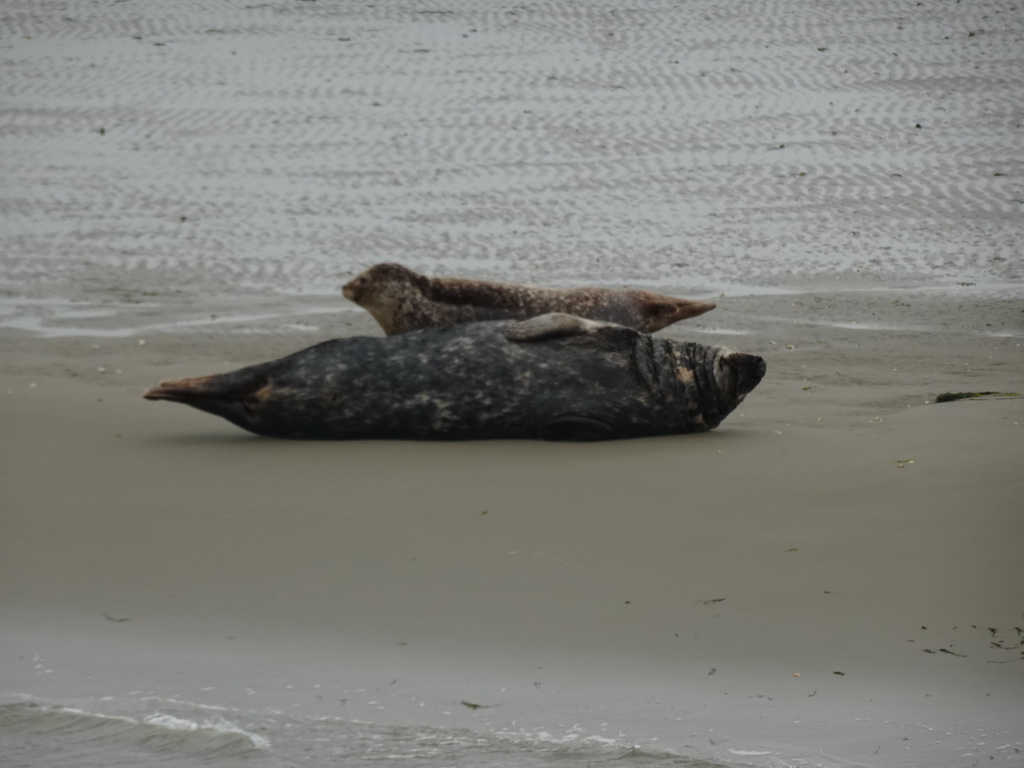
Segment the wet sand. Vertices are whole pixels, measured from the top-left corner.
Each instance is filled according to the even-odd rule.
[[[246,709],[270,708],[298,715],[600,737],[723,760],[809,759],[825,765],[960,765],[969,757],[1013,762],[1023,742],[1024,666],[1020,648],[1024,589],[1021,451],[1022,399],[1014,396],[935,404],[939,391],[1011,391],[1021,383],[1021,341],[972,332],[838,331],[823,341],[819,329],[785,322],[766,327],[737,346],[766,355],[770,375],[720,429],[708,434],[595,444],[354,442],[300,443],[252,437],[223,421],[185,407],[141,400],[141,389],[163,378],[211,372],[275,356],[317,340],[299,335],[158,335],[140,339],[39,339],[7,333],[2,342],[8,369],[0,382],[4,482],[2,581],[4,689],[52,700],[153,696]],[[794,303],[787,298],[734,300],[729,311],[752,316]],[[978,318],[1012,317],[1013,303],[980,302]],[[938,320],[925,299],[907,324]],[[355,332],[376,332],[354,315]]]

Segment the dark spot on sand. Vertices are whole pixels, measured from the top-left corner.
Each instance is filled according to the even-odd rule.
[[[983,397],[987,396],[1000,397],[1020,397],[1019,393],[1009,392],[981,391],[983,392],[948,392],[938,395],[936,399],[936,403],[950,402],[963,399]]]

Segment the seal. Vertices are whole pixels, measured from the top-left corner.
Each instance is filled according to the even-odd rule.
[[[147,399],[180,402],[222,417],[255,434],[297,439],[397,438],[420,439],[537,438],[551,440],[593,440],[707,431],[716,427],[765,376],[764,359],[727,348],[655,337],[618,325],[554,313],[520,321],[490,321],[417,331],[391,337],[349,337],[324,342],[285,357],[222,374],[167,381],[143,393]]]
[[[396,263],[382,263],[371,267],[342,287],[343,295],[371,313],[388,336],[429,327],[441,327],[468,322],[503,319],[523,319],[547,313],[559,312],[618,324],[651,334],[680,320],[697,316],[715,308],[715,303],[676,298],[645,291],[592,288],[555,289],[524,285],[451,278],[429,278]]]

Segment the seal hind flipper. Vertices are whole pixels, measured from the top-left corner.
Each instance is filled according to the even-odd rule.
[[[546,423],[540,430],[539,437],[544,440],[551,441],[595,441],[613,439],[622,435],[610,425],[597,419],[585,416],[571,415],[560,417]]]
[[[699,316],[716,308],[716,303],[685,299],[676,299],[666,300],[656,294],[650,294],[651,298],[645,303],[645,308],[652,318],[650,331],[658,330],[681,320]]]
[[[549,313],[513,323],[505,331],[505,337],[511,341],[528,343],[595,333],[607,330],[614,331],[624,331],[630,335],[636,335],[637,331],[612,323],[595,321],[564,313]]]
[[[157,400],[167,400],[188,403],[198,398],[214,396],[218,392],[217,381],[219,374],[205,376],[185,378],[160,382],[158,386],[152,387],[143,394],[144,399]]]
[[[244,427],[244,421],[260,408],[263,402],[272,396],[271,384],[264,372],[269,366],[262,364],[227,373],[165,381],[143,393],[143,398],[151,400],[164,400],[186,404],[201,410],[221,416]]]

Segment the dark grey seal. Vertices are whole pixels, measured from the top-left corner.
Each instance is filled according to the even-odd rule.
[[[492,321],[419,331],[392,337],[354,337],[327,341],[275,361],[254,365],[229,373],[164,382],[143,394],[148,399],[177,401],[223,417],[256,434],[299,439],[394,438],[431,439],[534,438],[553,440],[595,440],[705,431],[715,428],[765,376],[764,359],[727,348],[653,337],[625,327],[556,313],[519,321]]]
[[[431,327],[442,327],[460,323],[502,319],[521,319],[552,312],[566,313],[585,318],[610,322],[651,333],[684,319],[694,317],[716,308],[714,303],[672,297],[645,291],[596,288],[575,288],[561,289],[443,277],[432,278],[417,273],[399,264],[383,263],[370,268],[342,287],[344,296],[370,312],[388,336]]]

